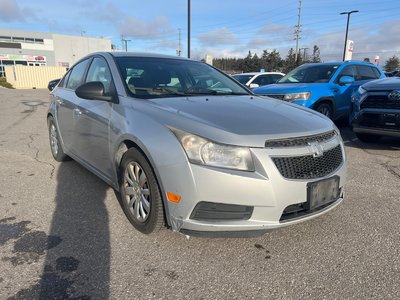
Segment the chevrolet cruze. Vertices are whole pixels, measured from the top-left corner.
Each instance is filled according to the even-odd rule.
[[[328,118],[314,111],[278,100],[258,97],[225,74],[204,63],[182,58],[148,54],[116,53],[96,53],[83,58],[70,69],[51,93],[51,101],[47,117],[51,151],[56,161],[74,159],[119,191],[124,212],[135,228],[144,233],[150,233],[166,225],[177,231],[187,234],[246,234],[257,233],[314,218],[332,209],[343,200],[346,171],[346,158],[342,140],[338,130]]]

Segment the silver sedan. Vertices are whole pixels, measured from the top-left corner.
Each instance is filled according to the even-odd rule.
[[[339,132],[330,120],[316,112],[281,101],[256,96],[225,74],[204,63],[177,57],[116,52],[112,53],[96,53],[83,58],[70,69],[51,93],[51,102],[47,116],[51,150],[55,160],[62,161],[72,158],[108,183],[120,193],[124,212],[135,228],[144,233],[150,233],[166,225],[176,231],[188,234],[228,235],[261,233],[266,230],[300,222],[321,215],[338,205],[343,199],[346,174],[345,152]]]

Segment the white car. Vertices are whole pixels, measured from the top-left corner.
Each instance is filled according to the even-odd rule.
[[[275,83],[286,74],[278,72],[252,72],[250,73],[244,73],[232,75],[232,77],[236,80],[252,89],[255,88],[266,85]]]

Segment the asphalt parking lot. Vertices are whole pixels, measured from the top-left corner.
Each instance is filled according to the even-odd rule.
[[[400,140],[385,139],[378,145],[360,143],[346,126],[341,127],[348,155],[348,178],[345,201],[336,209],[314,220],[279,230],[271,231],[260,237],[235,239],[189,238],[166,229],[149,237],[136,232],[125,217],[113,190],[103,182],[75,162],[58,163],[53,160],[48,145],[46,118],[48,102],[48,90],[7,90],[0,87],[0,299],[218,299],[400,299]]]

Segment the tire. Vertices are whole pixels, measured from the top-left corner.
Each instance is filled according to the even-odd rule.
[[[365,142],[370,143],[374,143],[378,142],[381,138],[381,136],[377,135],[368,134],[362,133],[356,133],[357,138],[362,141]]]
[[[331,104],[326,102],[323,102],[319,104],[313,109],[316,111],[326,116],[331,119],[333,119],[333,108]]]
[[[165,226],[164,215],[164,211],[160,189],[151,166],[143,154],[135,148],[131,148],[124,154],[120,168],[120,189],[121,201],[124,212],[131,224],[139,231],[145,234],[149,234],[162,228]]]
[[[50,149],[54,159],[59,162],[70,160],[69,156],[65,154],[61,144],[58,130],[54,120],[53,117],[49,117],[48,120],[48,127],[49,137]]]

